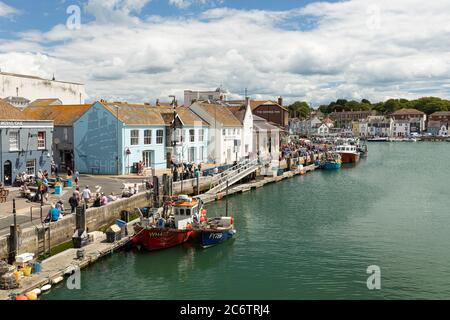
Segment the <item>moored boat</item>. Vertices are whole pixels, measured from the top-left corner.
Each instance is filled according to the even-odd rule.
[[[335,151],[341,156],[342,163],[355,163],[359,161],[360,159],[360,153],[358,150],[357,146],[353,145],[341,145],[337,146]]]
[[[375,137],[367,139],[368,142],[388,142],[389,140],[389,138],[387,137]]]
[[[200,227],[200,236],[199,236],[201,247],[206,248],[222,243],[231,238],[237,233],[234,227],[234,219],[231,217],[221,217],[217,218],[209,219],[205,224]]]
[[[326,170],[337,170],[341,168],[342,164],[341,158],[339,154],[337,153],[332,152],[328,152],[326,155],[326,159],[320,164],[320,168]]]
[[[135,235],[132,239],[132,243],[136,246],[140,246],[149,251],[161,250],[179,245],[188,241],[191,237],[195,237],[197,232],[194,228],[200,223],[200,216],[201,204],[199,200],[180,195],[177,199],[166,206],[167,210],[166,214],[157,214],[153,215],[148,212],[141,215],[141,221],[135,225]]]

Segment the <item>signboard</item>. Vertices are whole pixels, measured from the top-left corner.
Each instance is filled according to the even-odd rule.
[[[23,122],[11,121],[1,121],[0,124],[0,126],[16,127],[20,127],[23,126]]]

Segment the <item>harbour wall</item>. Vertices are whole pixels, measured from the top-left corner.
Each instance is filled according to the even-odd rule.
[[[134,209],[151,205],[152,198],[150,192],[143,192],[128,198],[120,199],[111,203],[106,206],[97,208],[91,208],[86,211],[86,224],[89,231],[99,230],[103,226],[112,224],[116,219],[120,218],[122,211],[128,211],[132,212]],[[45,247],[48,248],[48,243],[52,247],[56,246],[71,240],[76,228],[75,215],[69,215],[58,221],[50,224],[50,232],[45,232]],[[25,228],[19,232],[18,247],[18,254],[25,253],[31,253],[38,254],[39,250],[39,228],[43,228],[41,224],[37,224],[30,227]],[[189,180],[173,182],[173,194],[195,194],[197,182],[195,178]],[[0,238],[0,259],[7,259],[10,250],[9,245],[9,236]],[[212,177],[201,177],[199,180],[199,186],[200,192],[208,190],[210,186]]]

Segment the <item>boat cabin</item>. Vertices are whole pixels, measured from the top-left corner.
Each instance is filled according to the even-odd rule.
[[[173,206],[173,212],[175,220],[175,225],[177,229],[186,229],[187,224],[192,224],[194,221],[194,217],[199,217],[199,201],[195,199],[184,196],[180,196]]]
[[[357,146],[353,145],[341,145],[336,147],[336,152],[341,153],[357,153]]]

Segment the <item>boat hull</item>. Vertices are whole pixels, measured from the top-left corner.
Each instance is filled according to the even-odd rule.
[[[136,235],[132,239],[132,243],[136,246],[140,246],[149,251],[153,251],[165,249],[177,246],[182,244],[186,242],[193,236],[195,232],[191,230],[162,229],[154,228],[145,229],[137,230]]]
[[[341,158],[342,163],[355,163],[359,161],[360,159],[360,155],[357,153],[340,153],[341,157]]]
[[[200,237],[200,243],[203,248],[206,248],[220,244],[231,238],[235,235],[236,231],[234,229],[231,229],[222,231],[217,231],[207,230],[201,231]]]
[[[326,162],[322,165],[322,169],[327,170],[337,170],[341,168],[341,163],[335,162]]]

